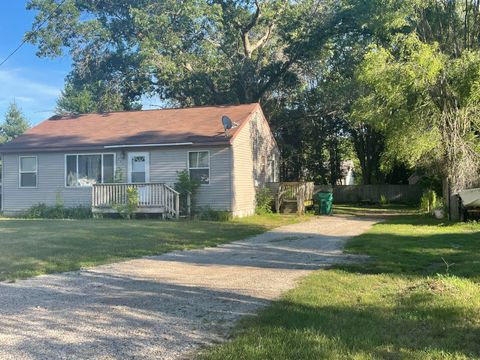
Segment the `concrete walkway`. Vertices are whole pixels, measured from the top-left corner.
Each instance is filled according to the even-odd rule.
[[[313,270],[344,261],[352,261],[356,258],[342,254],[341,250],[346,240],[367,230],[378,220],[350,217],[323,217],[304,223],[286,226],[249,239],[214,248],[169,253],[161,256],[138,259],[75,272],[42,276],[9,284],[0,282],[0,359],[174,359],[186,356],[199,347],[223,339],[239,317],[251,314],[295,285],[298,280]]]

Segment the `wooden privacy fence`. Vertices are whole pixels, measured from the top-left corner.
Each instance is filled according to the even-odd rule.
[[[398,185],[380,184],[378,185],[357,185],[347,186],[345,185],[333,187],[334,203],[351,203],[351,204],[364,202],[379,203],[383,195],[388,202],[397,203],[415,204],[419,202],[423,192],[423,187],[416,185]],[[322,191],[332,191],[332,187],[320,185],[315,187],[315,192]]]

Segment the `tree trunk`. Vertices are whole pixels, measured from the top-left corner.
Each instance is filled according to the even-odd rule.
[[[460,202],[459,195],[452,190],[451,183],[447,178],[442,179],[442,193],[445,204],[448,220],[457,221],[461,219]]]
[[[363,124],[351,129],[351,132],[356,153],[359,160],[362,173],[362,182],[365,186],[376,182],[380,182],[380,156],[383,150],[383,137],[369,126]]]

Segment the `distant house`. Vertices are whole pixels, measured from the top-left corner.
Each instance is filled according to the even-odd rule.
[[[339,184],[337,185],[355,185],[355,171],[354,162],[351,160],[341,161],[341,168],[342,178],[339,179]]]
[[[234,106],[222,106],[106,113],[70,116],[66,117],[55,116],[34,127],[18,138],[0,147],[0,153],[3,159],[2,176],[2,211],[6,214],[17,214],[38,203],[53,205],[60,199],[66,207],[92,206],[94,211],[108,211],[115,204],[124,202],[127,187],[132,186],[139,188],[139,211],[158,212],[178,217],[178,197],[173,188],[178,172],[187,168],[191,177],[197,179],[201,184],[197,197],[197,205],[230,212],[236,217],[254,214],[256,189],[268,182],[278,182],[279,150],[259,104],[249,104]],[[232,121],[233,127],[226,131],[222,122],[224,115]]]

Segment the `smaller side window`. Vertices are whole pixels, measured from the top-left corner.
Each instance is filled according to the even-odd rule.
[[[37,187],[37,156],[21,156],[19,159],[19,186],[26,188],[33,188]]]
[[[197,180],[201,184],[210,184],[210,155],[209,151],[200,151],[198,152],[189,152],[189,172],[190,178]]]

